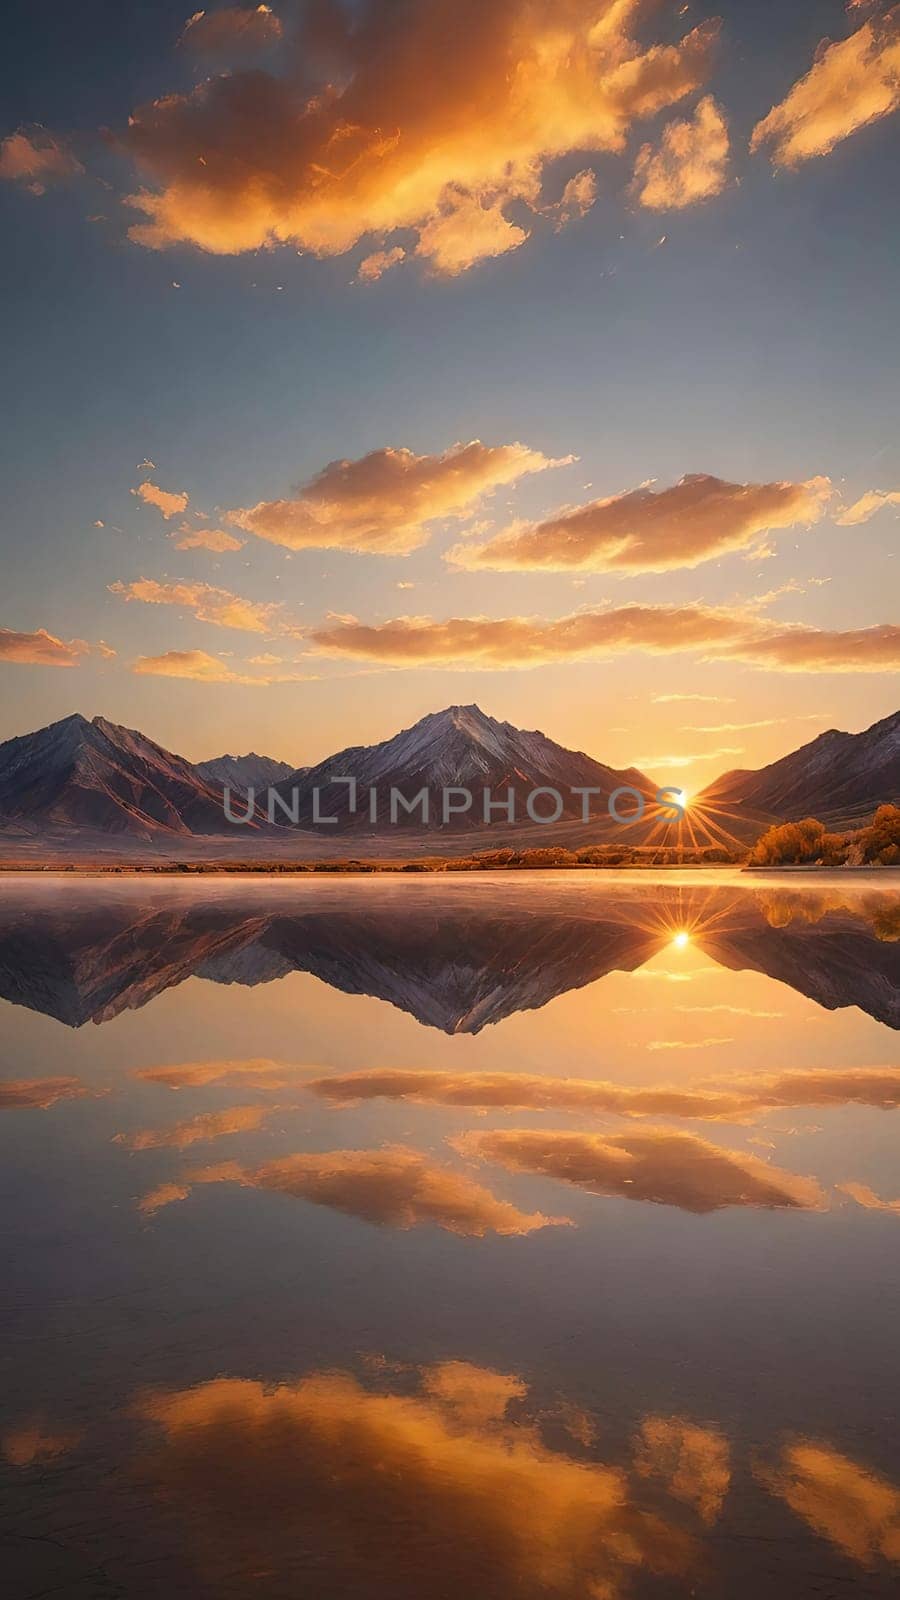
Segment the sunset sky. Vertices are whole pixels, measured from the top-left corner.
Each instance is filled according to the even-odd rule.
[[[250,748],[299,764],[387,736],[431,710],[459,701],[692,791],[732,766],[760,766],[833,726],[856,731],[898,708],[900,475],[897,169],[900,152],[900,7],[862,0],[725,0],[710,6],[607,0],[294,0],[189,14],[186,5],[50,1],[12,10],[0,67],[1,310],[8,420],[0,436],[4,489],[0,739],[79,711],[130,725],[193,760]]]

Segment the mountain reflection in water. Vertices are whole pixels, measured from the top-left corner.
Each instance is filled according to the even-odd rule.
[[[103,1022],[194,976],[219,984],[259,985],[295,972],[307,972],[343,992],[381,998],[447,1034],[475,1033],[522,1010],[538,1009],[565,992],[594,983],[613,971],[635,972],[674,941],[733,971],[757,971],[790,986],[828,1010],[854,1005],[893,1028],[900,1028],[900,893],[655,885],[642,889],[591,884],[579,897],[541,874],[472,889],[463,879],[438,879],[432,884],[351,879],[340,883],[300,880],[267,898],[258,885],[155,884],[71,883],[57,889],[43,883],[5,892],[0,906],[0,996],[75,1026]]]
[[[900,1578],[900,1440],[896,1412],[896,1328],[900,1313],[900,1183],[895,1150],[900,1091],[900,894],[884,879],[626,878],[603,874],[392,879],[0,881],[0,1275],[0,1569],[5,1600],[563,1600],[894,1600]]]

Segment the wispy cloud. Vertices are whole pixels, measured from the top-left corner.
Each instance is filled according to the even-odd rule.
[[[887,491],[869,490],[835,519],[840,526],[856,526],[866,523],[880,511],[887,507],[900,507],[900,491]],[[900,52],[900,43],[897,50]]]
[[[511,1171],[544,1176],[600,1195],[675,1206],[700,1215],[731,1206],[816,1210],[825,1208],[825,1195],[815,1180],[785,1172],[748,1153],[723,1148],[692,1134],[661,1128],[611,1134],[534,1130],[502,1130],[466,1133],[450,1142],[464,1154],[500,1164]]]
[[[812,525],[822,517],[833,492],[829,480],[821,477],[802,482],[733,483],[705,474],[690,474],[671,487],[658,490],[649,485],[564,510],[540,522],[513,526],[484,544],[460,543],[448,552],[448,562],[464,569],[655,572],[697,567],[704,562],[753,547],[764,533]]]
[[[262,634],[286,634],[298,636],[302,630],[284,619],[281,603],[252,601],[226,590],[200,582],[161,582],[151,579],[142,578],[128,583],[116,580],[108,589],[126,601],[179,607],[190,612],[196,620],[222,627]]]
[[[230,684],[265,687],[281,683],[314,681],[315,675],[289,672],[273,673],[243,673],[229,666],[224,660],[201,650],[172,650],[156,656],[140,656],[134,663],[132,669],[137,675],[168,677],[212,684]],[[269,664],[265,657],[251,658],[250,665]]]
[[[134,1151],[170,1148],[181,1150],[199,1143],[212,1142],[222,1138],[258,1129],[273,1112],[272,1106],[235,1106],[221,1111],[200,1114],[188,1120],[160,1129],[144,1129],[128,1134],[117,1134],[114,1141]]]
[[[192,1183],[232,1182],[247,1187],[269,1190],[345,1213],[371,1223],[403,1229],[429,1224],[466,1237],[482,1237],[488,1233],[517,1236],[567,1221],[538,1213],[526,1214],[462,1173],[429,1161],[423,1154],[401,1146],[379,1150],[339,1150],[291,1155],[249,1170],[233,1162],[192,1173]]]
[[[272,543],[292,549],[335,548],[392,555],[407,554],[427,541],[429,524],[441,519],[466,517],[484,497],[524,476],[568,463],[571,458],[556,462],[520,443],[489,447],[475,440],[434,455],[417,455],[407,449],[384,448],[356,460],[334,461],[298,489],[291,498],[259,502],[255,507],[230,511],[227,519],[238,527]]]
[[[219,528],[193,527],[185,525],[171,536],[176,548],[183,551],[201,549],[214,553],[234,553],[244,548],[246,541],[240,539],[233,534]]]
[[[663,129],[658,146],[644,145],[637,156],[632,191],[640,206],[652,210],[683,209],[706,201],[721,193],[727,184],[730,146],[727,121],[722,109],[712,96],[706,96],[698,104],[692,117],[670,121]]]
[[[430,617],[401,617],[375,625],[349,620],[310,629],[308,643],[323,654],[408,667],[443,664],[465,664],[486,667],[534,666],[556,661],[611,657],[637,649],[651,654],[692,653],[706,659],[732,659],[760,666],[792,671],[825,670],[844,673],[900,670],[900,626],[888,624],[843,632],[779,623],[762,617],[755,608],[712,607],[697,603],[681,605],[630,605],[578,612],[554,619],[517,616],[502,618],[479,616],[437,620]]]
[[[61,1100],[85,1097],[89,1092],[88,1087],[73,1075],[32,1079],[8,1080],[0,1083],[0,1110],[35,1109],[47,1109]]]
[[[135,488],[130,491],[145,504],[155,508],[167,520],[185,511],[190,500],[186,492],[180,491],[168,491],[145,479]]]
[[[41,193],[46,182],[80,174],[85,170],[62,139],[38,125],[30,125],[22,128],[0,140],[0,179],[26,183],[35,193]]]
[[[307,1079],[302,1087],[333,1106],[349,1106],[380,1099],[410,1103],[491,1110],[547,1110],[606,1113],[635,1117],[661,1116],[720,1121],[743,1122],[774,1109],[855,1104],[890,1110],[900,1108],[900,1067],[788,1069],[778,1072],[741,1075],[733,1074],[674,1084],[635,1086],[588,1078],[565,1078],[521,1072],[455,1072],[436,1070],[377,1068]],[[723,1012],[775,1018],[779,1013],[760,1012],[725,1005],[676,1008],[681,1011]],[[647,971],[644,976],[663,977],[668,974]]]
[[[771,146],[773,163],[791,168],[807,160],[827,154],[857,130],[894,112],[900,105],[900,7],[895,6],[881,15],[872,17],[846,39],[831,42],[824,39],[818,47],[813,66],[753,130],[751,149]]]
[[[93,646],[84,640],[76,639],[65,641],[42,629],[30,633],[0,627],[0,662],[68,668],[78,666],[85,656],[95,653],[104,658],[112,657],[116,652],[102,642]]]

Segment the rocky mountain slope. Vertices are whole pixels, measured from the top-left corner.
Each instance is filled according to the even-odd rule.
[[[557,788],[564,798],[563,820],[582,816],[582,799],[568,790],[586,786],[598,791],[591,801],[592,813],[600,815],[611,792],[622,786],[635,787],[651,799],[656,786],[635,768],[620,772],[580,752],[569,751],[538,731],[526,732],[486,715],[477,705],[455,706],[430,714],[392,738],[371,746],[351,747],[310,768],[298,772],[276,787],[286,804],[298,805],[301,823],[312,816],[313,788],[320,789],[320,815],[338,817],[338,826],[371,828],[370,795],[376,790],[378,799],[377,824],[389,824],[390,791],[394,787],[409,803],[424,790],[428,793],[428,825],[443,828],[442,798],[444,789],[461,788],[473,792],[472,808],[454,813],[445,827],[467,829],[484,825],[483,791],[490,788],[493,800],[506,799],[509,789],[515,793],[515,821],[539,833],[527,815],[526,798],[535,788]],[[398,807],[396,825],[422,828],[423,810],[420,806],[410,818]],[[357,810],[352,813],[348,786],[331,780],[353,778],[357,786]],[[492,820],[498,836],[503,832],[504,816],[496,810]],[[545,796],[540,809],[549,810],[553,801]]]
[[[824,821],[851,821],[870,816],[879,804],[900,800],[900,710],[856,735],[831,729],[799,749],[758,771],[737,770],[722,775],[697,798],[703,805],[751,810],[784,820],[813,816]]]
[[[166,750],[140,734],[97,717],[89,721],[77,713],[32,734],[0,744],[0,817],[4,824],[59,827],[147,839],[161,833],[184,835],[223,832],[222,799],[192,764]]]
[[[295,769],[288,763],[251,752],[244,756],[226,755],[196,764],[195,769],[202,778],[218,790],[227,785],[243,794],[252,786],[257,792],[290,776]]]

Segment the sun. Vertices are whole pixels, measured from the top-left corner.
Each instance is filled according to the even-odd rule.
[[[678,949],[685,949],[690,943],[690,934],[685,930],[680,930],[674,936],[672,940],[673,946]]]

